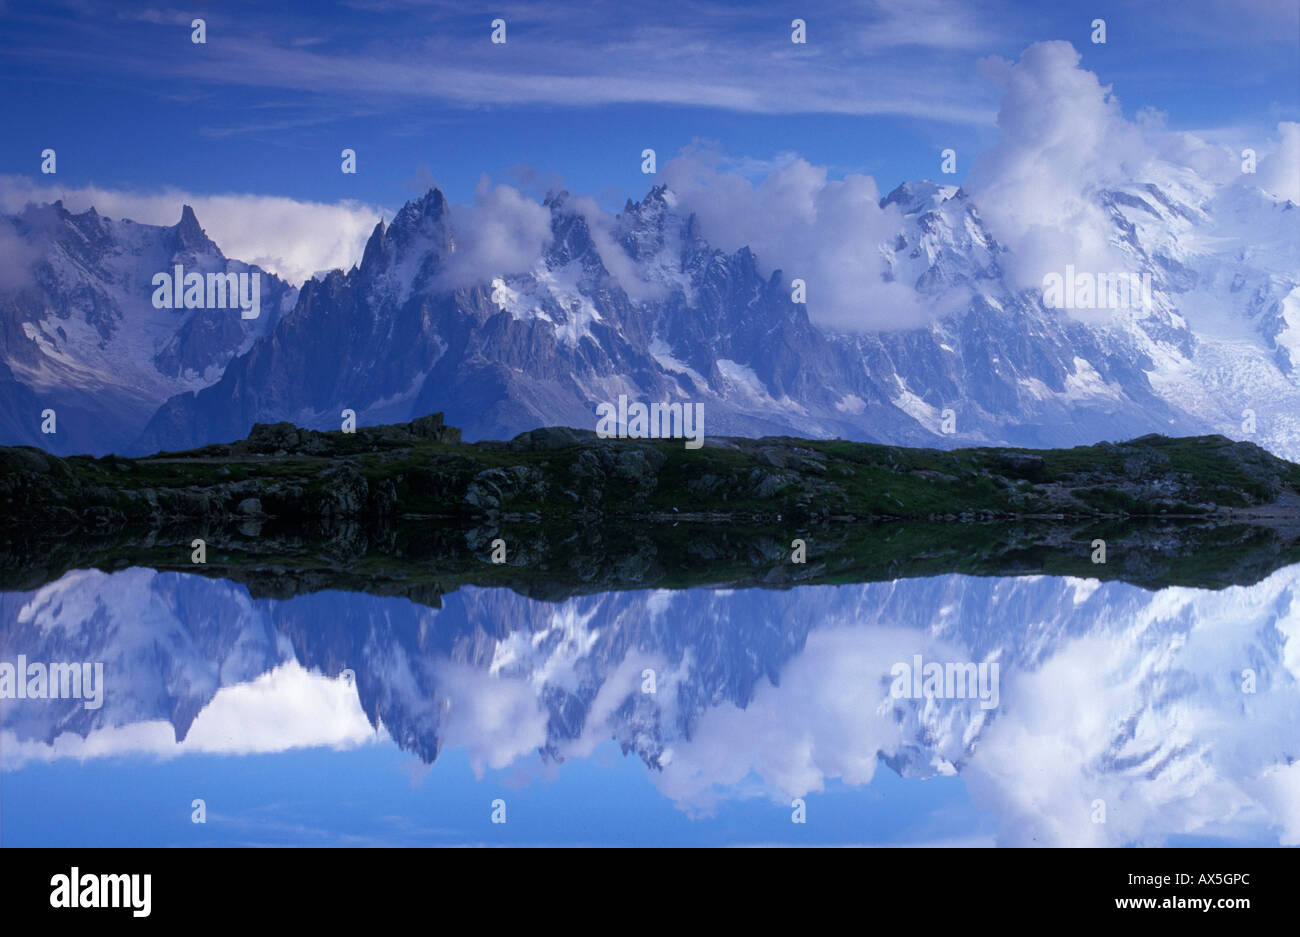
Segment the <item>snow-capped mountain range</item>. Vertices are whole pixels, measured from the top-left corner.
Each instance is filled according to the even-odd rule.
[[[743,795],[751,775],[779,803],[820,790],[828,783],[867,784],[881,763],[907,778],[959,773],[976,804],[995,815],[1003,844],[1154,845],[1180,834],[1260,835],[1300,842],[1300,744],[1293,727],[1300,685],[1300,567],[1290,566],[1247,588],[1146,590],[1122,583],[1045,576],[980,578],[957,575],[837,587],[618,592],[546,602],[501,589],[465,588],[445,596],[439,609],[396,598],[332,592],[283,600],[253,599],[242,584],[138,568],[111,573],[78,570],[32,592],[0,594],[0,639],[9,660],[103,662],[105,694],[101,709],[86,709],[79,699],[0,702],[5,769],[52,759],[141,754],[169,757],[193,750],[239,754],[321,745],[352,747],[384,734],[427,763],[447,748],[465,748],[475,764],[501,770],[538,751],[552,762],[584,758],[610,738],[643,761],[655,784],[684,811],[709,813],[720,799]],[[900,699],[891,692],[891,670],[919,653],[927,661],[995,661],[1001,669],[995,707],[974,699]],[[1092,821],[1099,798],[1108,806],[1105,824]]]
[[[0,443],[33,443],[58,452],[149,452],[241,438],[255,422],[286,420],[317,429],[337,429],[346,408],[363,424],[404,421],[439,409],[471,439],[508,436],[546,424],[594,428],[597,403],[619,399],[702,402],[709,435],[787,434],[945,447],[981,443],[1055,447],[1142,435],[1216,432],[1254,441],[1290,459],[1300,452],[1300,209],[1250,186],[1209,184],[1189,170],[1170,171],[1154,181],[1098,190],[1093,198],[1111,220],[1110,245],[1126,258],[1129,273],[1150,274],[1154,301],[1145,315],[1109,314],[1100,322],[1044,307],[1041,290],[1015,289],[1006,273],[1008,250],[991,235],[974,200],[956,186],[904,183],[880,201],[897,209],[898,231],[879,246],[888,279],[905,284],[937,315],[931,324],[892,331],[838,332],[815,324],[816,283],[805,305],[792,301],[791,272],[771,270],[747,247],[728,253],[713,247],[670,188],[659,186],[618,215],[611,231],[594,232],[575,198],[562,192],[546,199],[552,238],[535,266],[457,286],[445,276],[465,244],[453,211],[436,188],[375,227],[358,266],[317,276],[296,290],[264,273],[263,315],[250,323],[229,310],[155,311],[148,277],[181,262],[200,270],[254,270],[224,258],[187,208],[178,226],[162,229],[35,205],[9,221],[35,254],[30,285],[1,294]],[[40,411],[50,405],[61,414],[58,434],[40,434]]]
[[[282,314],[292,308],[298,292],[270,273],[226,257],[205,234],[188,205],[177,225],[166,228],[104,218],[93,209],[76,215],[59,203],[33,206],[6,220],[32,260],[25,282],[0,294],[0,435],[4,444],[31,444],[59,453],[126,451],[161,402],[176,394],[205,387],[217,380],[233,357],[248,350],[255,341],[271,333]],[[260,273],[261,315],[245,320],[237,309],[155,309],[153,302],[155,274],[173,273],[176,265],[195,273]],[[41,433],[42,409],[55,410],[55,433]]]

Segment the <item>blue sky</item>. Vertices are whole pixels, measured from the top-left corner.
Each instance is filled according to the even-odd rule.
[[[386,740],[345,751],[319,747],[241,756],[204,754],[168,759],[140,756],[60,760],[6,773],[0,811],[0,844],[7,848],[52,847],[553,845],[646,846],[786,845],[985,846],[997,844],[997,817],[975,805],[960,775],[907,779],[882,766],[865,786],[828,778],[825,789],[805,796],[806,823],[791,823],[791,809],[751,775],[709,815],[693,815],[680,809],[654,785],[652,774],[634,754],[624,756],[615,742],[605,742],[589,757],[546,766],[535,753],[502,770],[487,770],[478,778],[464,749],[449,748],[429,767]],[[1163,843],[1172,846],[1276,846],[1278,837],[1269,831],[1228,829],[1228,840],[1209,834],[1171,834]],[[506,802],[506,824],[492,824],[492,804],[497,797]],[[207,823],[192,822],[194,798],[205,801]]]
[[[463,750],[450,749],[428,768],[387,742],[344,752],[318,748],[247,757],[209,756],[163,761],[137,757],[35,765],[5,776],[6,796],[0,818],[4,846],[480,845],[652,845],[656,846],[780,844],[991,845],[993,823],[973,807],[959,777],[909,781],[885,769],[877,772],[870,786],[852,787],[836,782],[806,798],[807,823],[792,824],[790,808],[762,793],[725,802],[713,816],[692,819],[658,791],[641,761],[606,742],[592,757],[546,768],[535,754],[514,767],[476,777]],[[205,799],[207,823],[191,821],[193,798]],[[492,824],[492,800],[506,801],[506,824]]]
[[[482,173],[540,196],[558,180],[614,209],[655,182],[640,173],[640,150],[654,146],[662,163],[693,141],[711,140],[732,167],[756,178],[793,153],[828,168],[832,179],[850,171],[874,175],[883,193],[902,180],[937,176],[940,149],[957,149],[959,182],[974,155],[995,143],[999,91],[979,70],[985,56],[1015,59],[1034,41],[1071,41],[1087,69],[1112,86],[1128,118],[1144,106],[1168,113],[1166,125],[1241,147],[1271,136],[1278,122],[1300,117],[1300,7],[1294,0],[1166,3],[779,3],[671,3],[418,4],[393,0],[283,4],[198,2],[187,6],[9,1],[0,5],[6,132],[0,140],[0,173],[37,176],[40,150],[55,147],[61,185],[250,193],[329,202],[350,198],[392,209],[433,180],[456,202],[468,202]],[[355,177],[338,171],[342,147],[357,149],[359,170]],[[790,43],[790,20],[806,19],[808,43]],[[207,44],[190,42],[190,20],[206,19]],[[491,20],[506,19],[507,43],[490,43]],[[1107,44],[1091,43],[1091,21],[1106,19]]]

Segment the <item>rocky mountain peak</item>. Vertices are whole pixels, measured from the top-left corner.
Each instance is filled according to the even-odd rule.
[[[385,224],[381,218],[373,230],[364,250],[360,267],[364,270],[370,270],[376,264],[381,262],[383,255],[383,246],[385,238]]]
[[[931,210],[954,198],[966,198],[965,194],[958,186],[938,184],[928,180],[901,183],[879,202],[882,208],[892,204],[897,204],[904,214],[908,215]]]
[[[184,204],[179,222],[171,228],[173,249],[177,252],[190,251],[197,253],[220,253],[216,244],[210,240],[199,223],[192,206]]]
[[[429,189],[423,196],[407,202],[393,220],[392,228],[420,227],[426,222],[440,222],[447,212],[448,205],[443,194],[437,187]]]

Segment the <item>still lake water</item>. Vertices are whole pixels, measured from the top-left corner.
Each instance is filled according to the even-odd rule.
[[[542,602],[502,588],[461,587],[435,608],[400,598],[327,591],[283,600],[253,598],[242,584],[185,573],[74,571],[35,591],[0,593],[0,661],[101,662],[105,697],[97,710],[73,699],[0,700],[0,846],[237,845],[574,845],[847,844],[884,845],[1263,845],[1300,843],[1300,566],[1290,566],[1249,587],[1159,589],[1073,578],[942,576],[853,585],[739,590],[621,591]],[[892,674],[923,662],[996,662],[983,698],[906,698]]]

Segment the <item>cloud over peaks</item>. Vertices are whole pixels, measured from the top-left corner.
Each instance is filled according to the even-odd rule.
[[[780,268],[788,285],[795,277],[807,282],[808,315],[818,324],[837,331],[899,328],[921,324],[932,317],[910,286],[885,280],[886,267],[881,249],[904,225],[896,206],[881,207],[879,189],[871,176],[850,173],[841,180],[828,179],[828,170],[797,158],[772,171],[757,187],[740,173],[720,170],[718,155],[698,148],[671,160],[663,171],[682,211],[695,213],[702,235],[714,246],[730,252],[748,245],[768,272]]]
[[[69,211],[81,212],[93,207],[102,215],[144,224],[168,226],[177,224],[183,204],[191,204],[203,228],[226,256],[257,265],[298,286],[321,269],[347,268],[360,261],[368,235],[385,210],[351,200],[329,203],[305,201],[285,197],[250,194],[203,195],[172,188],[153,193],[94,186],[70,187],[54,184],[39,184],[20,176],[0,176],[0,210],[14,214],[30,202],[52,202],[61,198]]]
[[[447,256],[442,275],[442,284],[451,289],[489,282],[495,277],[528,271],[538,262],[551,239],[550,214],[545,207],[527,198],[516,189],[506,185],[493,186],[484,175],[476,188],[473,205],[454,208],[451,214],[456,249]]]
[[[1062,271],[1068,262],[1081,269],[1106,271],[1122,269],[1122,257],[1108,244],[1111,225],[1093,197],[1097,189],[1139,178],[1151,155],[1138,127],[1124,119],[1118,103],[1095,74],[1079,67],[1080,55],[1069,42],[1057,41],[1032,44],[1015,64],[996,57],[981,60],[981,71],[1004,91],[998,117],[1000,137],[994,148],[976,157],[967,186],[995,237],[1012,249],[1009,271],[1019,287],[1039,287],[1046,272]]]

